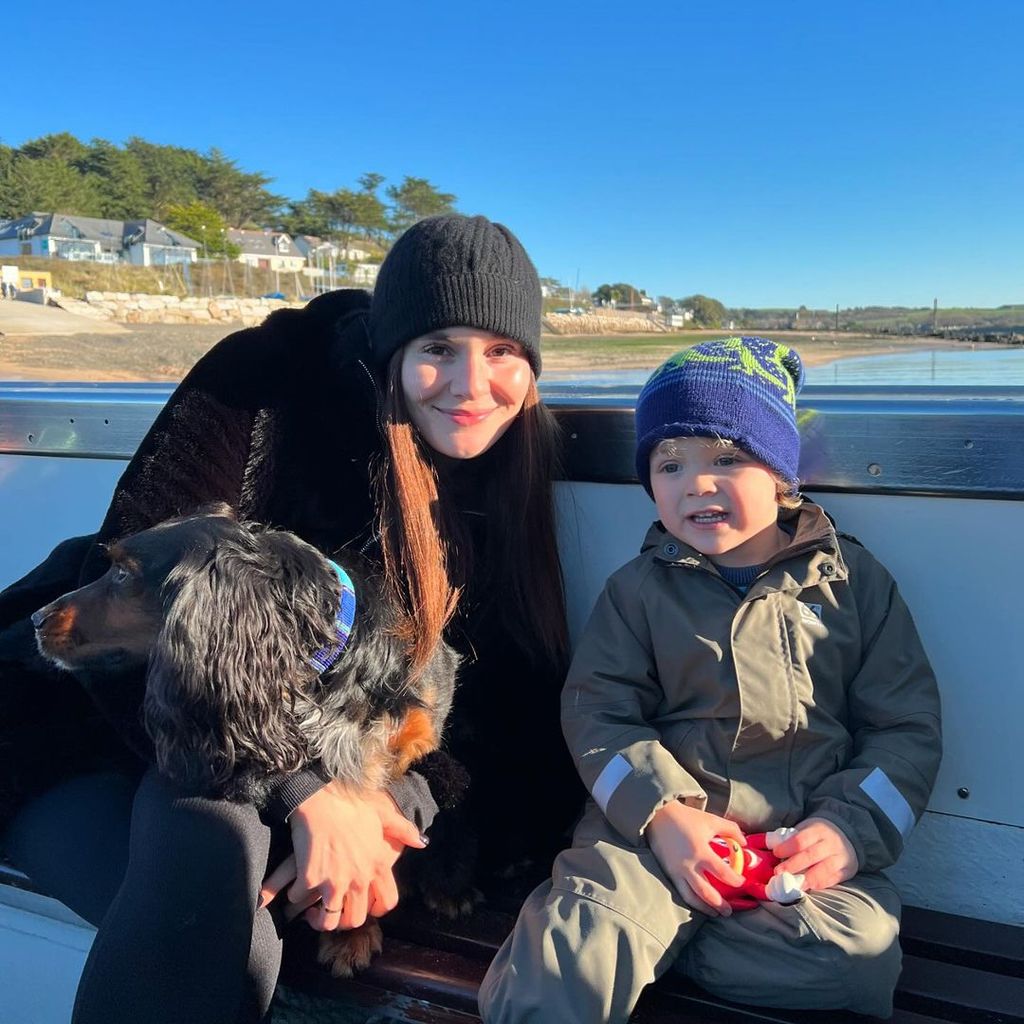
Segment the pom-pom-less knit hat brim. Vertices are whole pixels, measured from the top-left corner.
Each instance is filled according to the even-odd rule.
[[[520,342],[536,376],[540,375],[541,290],[537,272],[518,239],[505,227],[478,216],[448,214],[422,220],[408,229],[397,241],[381,267],[374,290],[368,324],[374,361],[382,366],[409,340],[449,327],[473,327]]]
[[[650,495],[650,453],[659,442],[673,437],[692,436],[717,437],[734,442],[795,487],[799,473],[800,439],[796,421],[796,398],[804,379],[802,363],[795,350],[763,338],[739,337],[703,343],[675,354],[652,374],[642,390],[636,405],[636,473]]]

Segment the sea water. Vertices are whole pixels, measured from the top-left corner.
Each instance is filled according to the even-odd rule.
[[[807,369],[807,383],[818,385],[907,385],[1024,386],[1024,347],[1016,346],[1000,350],[949,349],[914,351],[844,358]],[[587,371],[546,371],[543,379],[549,383],[569,383],[596,386],[641,386],[651,373],[649,369]]]

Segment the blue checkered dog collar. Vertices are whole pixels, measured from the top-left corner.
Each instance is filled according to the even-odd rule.
[[[353,626],[356,608],[356,600],[353,582],[345,570],[329,558],[328,563],[336,574],[341,584],[341,591],[338,610],[335,619],[335,626],[337,634],[337,642],[319,649],[310,659],[310,663],[321,675],[334,664],[345,649]]]

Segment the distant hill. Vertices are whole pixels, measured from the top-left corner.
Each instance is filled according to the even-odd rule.
[[[838,313],[838,330],[874,333],[917,334],[964,329],[997,331],[1024,328],[1024,305],[1012,304],[991,308],[939,308],[936,315],[930,307],[917,308],[872,306],[840,309]],[[771,330],[835,330],[837,322],[836,310],[813,310],[801,307],[797,309],[773,308],[736,308],[727,310],[727,314],[737,328]]]

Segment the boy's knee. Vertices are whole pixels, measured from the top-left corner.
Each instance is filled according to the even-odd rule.
[[[902,951],[897,937],[893,935],[884,947],[880,943],[866,944],[862,954],[846,956],[840,966],[841,976],[846,988],[845,1008],[864,1015],[885,1018],[891,1017],[893,1009],[893,996],[902,965]]]
[[[512,935],[499,950],[478,992],[480,1013],[485,1024],[523,1024],[558,1021],[562,1024],[591,1024],[626,1021],[641,989],[667,968],[675,954],[667,947],[675,935],[665,935],[666,941],[600,898],[544,883],[525,903]]]
[[[723,998],[755,1004],[802,1009],[844,1009],[872,1016],[891,1016],[893,994],[901,966],[898,895],[884,880],[877,885],[870,883],[809,894],[801,903],[789,907],[770,906],[708,923],[684,953],[679,968],[711,992]]]

